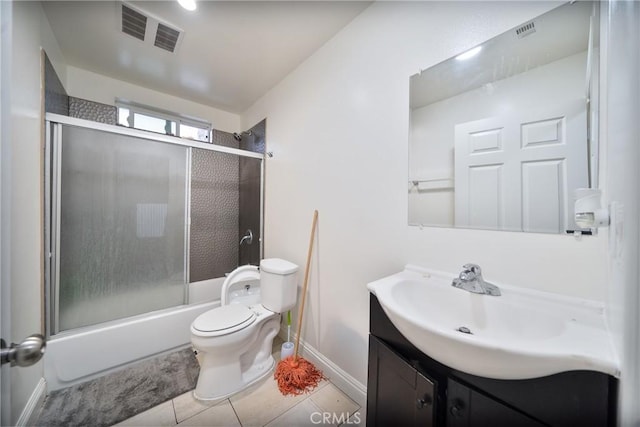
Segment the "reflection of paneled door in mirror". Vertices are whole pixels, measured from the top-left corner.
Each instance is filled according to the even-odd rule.
[[[540,110],[519,112],[508,116],[495,117],[458,124],[455,128],[455,227],[486,228],[503,230],[558,233],[578,229],[572,219],[573,189],[588,186],[586,127],[586,112],[584,100],[577,100]]]

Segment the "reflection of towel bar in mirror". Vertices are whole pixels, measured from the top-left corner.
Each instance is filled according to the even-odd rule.
[[[413,179],[409,181],[411,188],[415,188],[418,192],[429,191],[448,190],[452,190],[454,187],[454,180],[451,178],[438,178],[434,179]]]

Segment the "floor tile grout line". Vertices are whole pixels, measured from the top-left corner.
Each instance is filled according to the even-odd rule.
[[[265,427],[270,423],[274,421],[281,416],[288,412],[292,410],[299,405],[309,398],[308,396],[307,398],[303,399],[299,402],[288,408],[271,419],[262,425],[262,427]]]
[[[204,408],[180,421],[181,422],[177,422],[177,425],[179,425],[184,422],[197,416],[217,406],[222,406],[226,400],[232,407],[230,399],[226,399],[222,400],[210,406]],[[177,411],[175,411],[175,403],[174,405],[174,409],[176,418],[176,422],[177,420]],[[192,393],[193,391],[194,390],[187,392],[188,393]]]
[[[231,407],[235,415],[237,420],[241,427],[243,427],[242,424],[242,423],[234,406],[233,403],[230,398],[226,400],[228,400]]]
[[[178,422],[176,409],[175,406],[175,401],[174,403],[175,398],[172,398],[171,400],[171,404],[173,409],[173,413],[176,424],[176,425],[180,424]]]
[[[349,420],[357,413],[361,411],[359,410],[363,408],[360,405],[356,404],[357,407],[351,414],[348,410],[347,413],[348,415],[346,420],[337,427],[342,427],[349,424]]]
[[[267,426],[270,423],[274,421],[278,418],[291,411],[295,408],[303,403],[308,400],[310,400],[311,404],[319,409],[321,409],[311,398],[316,391],[318,391],[319,390],[314,390],[314,392],[310,393],[303,399],[296,403],[292,406],[286,409],[282,412],[273,418],[271,419],[262,426],[263,427]]]

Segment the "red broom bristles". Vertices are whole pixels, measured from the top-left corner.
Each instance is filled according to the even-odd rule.
[[[321,380],[325,379],[323,373],[316,368],[313,364],[301,357],[296,357],[294,354],[279,362],[274,373],[274,378],[277,382],[279,389],[283,395],[298,395],[309,392],[315,388]]]

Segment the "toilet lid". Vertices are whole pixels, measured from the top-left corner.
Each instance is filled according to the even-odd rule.
[[[208,311],[197,317],[193,323],[193,328],[202,332],[219,332],[231,329],[236,330],[242,329],[252,323],[256,314],[245,306],[238,304],[232,304],[219,307]]]

